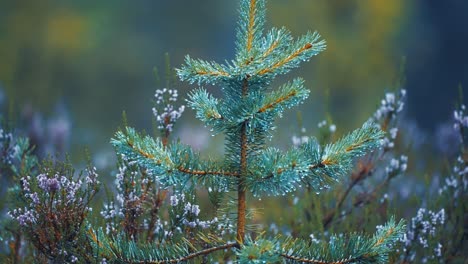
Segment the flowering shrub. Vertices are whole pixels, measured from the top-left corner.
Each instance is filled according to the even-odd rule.
[[[110,199],[110,203],[106,204],[100,214],[104,217],[106,224],[106,233],[111,233],[116,234],[118,231],[117,227],[122,227],[128,237],[137,240],[141,239],[149,241],[154,241],[154,234],[148,230],[153,230],[158,220],[158,213],[166,197],[166,191],[159,190],[156,182],[145,171],[134,164],[127,162],[122,156],[116,177],[115,182],[117,193],[115,198]]]
[[[169,89],[165,88],[156,90],[155,95],[155,105],[152,110],[155,118],[157,122],[157,127],[159,130],[163,139],[163,144],[167,145],[167,140],[170,134],[173,130],[173,127],[175,123],[181,116],[185,109],[185,105],[182,105],[176,110],[173,104],[177,101],[178,95],[178,91],[175,89]]]
[[[442,247],[441,243],[429,238],[436,238],[436,233],[440,233],[443,226],[446,220],[445,210],[443,209],[436,213],[421,207],[418,211],[416,216],[412,218],[406,234],[400,239],[404,243],[403,252],[404,252],[402,260],[403,262],[414,261],[416,257],[416,252],[415,247],[429,248],[433,250],[433,254],[426,254],[420,257],[421,261],[425,263],[429,260],[442,260]]]
[[[17,221],[28,240],[42,256],[55,262],[77,262],[80,257],[89,262],[92,258],[88,253],[90,249],[86,233],[85,219],[92,210],[90,203],[98,191],[99,186],[98,175],[94,167],[89,167],[76,178],[72,167],[66,163],[46,161],[41,166],[37,175],[27,176],[20,179],[21,185],[20,196],[25,207],[15,208],[8,212],[9,216]]]
[[[446,172],[445,176],[440,178],[437,192],[438,196],[433,196],[431,201],[427,201],[427,204],[435,208],[438,212],[431,211],[430,209],[420,208],[415,217],[412,218],[406,234],[403,239],[403,250],[402,262],[441,263],[446,263],[451,261],[454,263],[462,263],[467,260],[466,249],[466,242],[468,226],[466,219],[468,219],[468,206],[466,202],[468,198],[468,162],[467,157],[468,145],[466,140],[468,135],[468,118],[465,105],[462,105],[454,111],[453,128],[458,134],[459,142],[459,155],[453,163],[450,171]]]

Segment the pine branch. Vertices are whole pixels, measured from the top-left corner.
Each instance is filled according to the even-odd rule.
[[[317,165],[311,165],[316,166],[324,165],[331,172],[335,172],[339,174],[343,174],[349,172],[352,168],[352,162],[355,157],[359,157],[364,155],[376,148],[380,146],[380,141],[384,136],[384,132],[380,130],[379,126],[371,122],[366,122],[361,129],[355,130],[346,136],[342,138],[333,144],[330,144],[325,147],[322,158],[321,163]]]
[[[273,28],[268,32],[262,42],[262,46],[263,52],[259,59],[258,63],[262,62],[270,57],[270,55],[274,55],[282,51],[280,50],[285,48],[294,40],[287,29],[283,27],[279,29]]]
[[[248,27],[247,34],[247,39],[246,50],[249,51],[252,49],[254,36],[256,36],[255,31],[255,23],[257,19],[257,14],[256,14],[258,10],[256,7],[257,0],[251,0],[250,2],[249,13],[248,17],[249,17]]]
[[[238,244],[236,243],[227,243],[227,244],[210,248],[198,251],[199,252],[192,253],[187,256],[172,260],[168,261],[158,262],[159,263],[178,263],[189,260],[193,258],[209,254],[216,251],[223,250],[231,248],[238,246]]]
[[[355,263],[360,260],[356,258],[354,258],[344,259],[336,261],[327,261],[309,258],[307,258],[296,256],[286,254],[282,253],[284,254],[280,254],[280,256],[291,261],[302,263],[324,264],[340,264]]]
[[[253,93],[247,98],[235,104],[229,105],[224,101],[220,111],[211,106],[216,103],[201,103],[203,110],[197,111],[197,116],[204,115],[200,119],[204,118],[206,123],[212,125],[216,132],[233,130],[237,131],[243,122],[248,122],[248,128],[246,131],[249,137],[257,136],[257,143],[259,142],[258,137],[261,133],[265,135],[274,128],[274,121],[276,116],[281,116],[284,110],[291,108],[303,102],[308,97],[309,92],[304,86],[304,81],[300,78],[296,78],[291,82],[284,85],[277,90],[267,94],[259,92]],[[218,115],[218,119],[212,118],[208,120],[207,116],[213,116],[214,114]],[[252,142],[255,140],[248,140]]]
[[[189,106],[196,111],[196,117],[207,124],[213,127],[215,132],[218,133],[224,130],[226,121],[219,111],[218,107],[220,103],[218,99],[215,98],[204,89],[198,89],[193,92],[189,94]]]
[[[318,191],[329,185],[333,180],[337,180],[347,174],[353,167],[353,160],[380,146],[380,140],[383,136],[383,132],[372,123],[365,123],[362,128],[356,130],[334,143],[326,146],[322,151],[316,140],[312,140],[308,143],[297,149],[292,149],[284,153],[272,147],[261,152],[258,158],[249,169],[251,176],[247,181],[247,185],[255,196],[259,196],[264,194],[273,196],[282,195],[293,191],[304,184]]]
[[[230,76],[230,69],[214,62],[209,62],[197,59],[193,59],[186,55],[185,61],[185,65],[181,69],[177,69],[177,73],[181,80],[186,81],[193,83],[197,82],[198,84],[205,83],[214,83],[220,81],[227,80]]]
[[[240,15],[240,19],[238,25],[236,45],[237,49],[237,56],[236,61],[241,65],[250,63],[258,53],[259,44],[261,40],[263,28],[265,23],[265,0],[241,0]]]
[[[402,220],[397,225],[392,217],[385,226],[379,227],[375,235],[371,237],[358,234],[354,234],[347,236],[332,236],[328,242],[324,241],[316,243],[299,239],[277,237],[269,240],[260,237],[255,240],[247,238],[244,246],[235,251],[238,258],[238,263],[278,263],[285,259],[289,263],[339,264],[357,263],[364,264],[380,264],[387,263],[391,245],[397,242],[399,238],[405,231],[405,226]]]
[[[148,136],[142,137],[131,128],[127,128],[126,133],[120,132],[116,133],[116,138],[111,141],[115,148],[117,153],[129,161],[135,161],[141,166],[147,169],[150,174],[154,175],[161,184],[165,187],[170,187],[176,184],[184,185],[191,179],[202,184],[214,185],[219,188],[223,186],[227,188],[234,179],[231,180],[227,178],[234,178],[238,176],[237,172],[229,171],[225,164],[210,160],[204,161],[200,160],[200,154],[194,153],[192,149],[179,143],[174,143],[165,148],[162,145],[159,139],[155,140]]]
[[[354,263],[368,264],[373,263],[388,263],[388,255],[391,250],[391,245],[397,242],[399,238],[405,231],[405,225],[403,220],[396,224],[393,217],[385,226],[379,227],[377,232],[373,237],[369,237],[356,234],[348,236],[335,236],[327,243],[316,245],[306,241],[286,239],[283,244],[280,256],[296,263],[335,264]]]
[[[256,74],[261,76],[271,74],[275,75],[278,74],[283,74],[294,68],[298,67],[301,61],[308,61],[311,57],[316,55],[326,48],[325,41],[320,40],[320,36],[317,32],[311,33],[310,32],[300,38],[292,45],[288,45],[288,48],[283,52],[279,53],[277,58],[267,63],[267,66],[257,71]]]
[[[217,251],[233,248],[239,245],[236,243],[227,243],[219,241],[218,239],[210,241],[211,238],[205,236],[204,239],[211,244],[217,244],[205,249],[196,249],[188,240],[183,240],[176,244],[161,244],[151,243],[139,244],[133,240],[130,240],[120,235],[114,238],[110,238],[105,235],[101,229],[96,232],[90,230],[90,238],[98,252],[109,261],[120,263],[164,264],[185,262],[198,257],[207,255]]]
[[[300,78],[295,78],[292,83],[289,83],[281,87],[279,90],[269,94],[263,101],[260,108],[256,113],[262,113],[270,111],[277,113],[281,113],[285,108],[291,108],[297,105],[307,99],[309,92],[308,90],[304,88],[304,80]]]

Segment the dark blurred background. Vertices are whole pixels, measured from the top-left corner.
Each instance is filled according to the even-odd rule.
[[[155,89],[164,87],[156,85],[152,67],[158,67],[164,76],[164,53],[169,52],[174,67],[181,65],[186,54],[209,60],[222,61],[233,58],[238,1],[226,0],[206,0],[202,1],[174,0],[131,1],[3,0],[0,4],[0,88],[8,99],[24,109],[22,115],[37,111],[46,116],[57,115],[72,121],[68,124],[57,124],[72,135],[69,148],[72,153],[81,150],[83,145],[88,145],[93,153],[105,152],[110,149],[109,140],[121,123],[121,113],[126,110],[131,125],[141,129],[152,130],[151,100]],[[376,109],[385,92],[394,89],[399,75],[402,58],[406,57],[405,77],[408,97],[406,118],[417,128],[427,134],[434,134],[444,122],[450,119],[453,107],[459,100],[459,84],[468,87],[468,0],[398,0],[386,1],[364,0],[268,0],[268,26],[286,26],[297,36],[309,30],[318,30],[329,45],[327,50],[281,80],[286,80],[294,76],[303,76],[312,92],[308,102],[299,108],[304,117],[304,125],[312,134],[317,124],[329,112],[341,132],[361,125]],[[208,139],[201,134],[202,124],[194,120],[193,112],[188,111],[178,126],[178,135],[182,140],[203,145]],[[285,141],[290,139],[292,129],[297,128],[296,110],[292,110],[278,124],[278,139]],[[182,97],[195,86],[177,81],[172,88],[178,88]],[[206,87],[215,92],[218,87]],[[200,136],[193,142],[193,134]]]

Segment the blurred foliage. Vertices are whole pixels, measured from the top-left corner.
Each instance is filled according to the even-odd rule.
[[[382,83],[390,83],[397,75],[398,64],[403,53],[402,47],[398,42],[408,17],[410,2],[401,0],[391,1],[374,1],[370,0],[362,1],[314,1],[300,0],[298,1],[280,1],[271,7],[271,20],[275,24],[286,24],[295,32],[316,28],[327,41],[327,51],[314,63],[306,66],[304,72],[309,73],[308,84],[316,92],[329,91],[331,96],[330,109],[339,124],[343,124],[347,127],[357,120],[362,120],[375,106],[369,102],[379,97],[383,90]]]

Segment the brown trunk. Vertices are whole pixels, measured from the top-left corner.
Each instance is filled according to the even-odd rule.
[[[238,243],[242,245],[244,241],[245,234],[246,216],[246,197],[245,180],[247,172],[247,121],[243,121],[241,128],[240,145],[241,143],[240,158],[240,171],[238,187],[238,211],[237,215],[238,219],[237,224],[237,239]],[[242,88],[242,95],[244,99],[248,94],[248,82],[247,77],[244,80]]]
[[[241,170],[238,187],[238,213],[237,218],[238,216],[237,229],[237,239],[240,244],[243,244],[245,234],[246,214],[246,202],[245,179],[247,168],[247,146],[246,125],[245,121],[242,125],[241,140],[241,154],[240,156],[241,160],[240,164]]]

